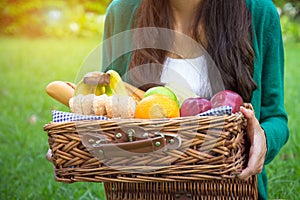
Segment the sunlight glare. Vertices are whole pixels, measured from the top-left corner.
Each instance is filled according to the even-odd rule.
[[[49,19],[57,21],[61,19],[62,15],[62,12],[59,10],[50,10],[48,13],[48,17]]]

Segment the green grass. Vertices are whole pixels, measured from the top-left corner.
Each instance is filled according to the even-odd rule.
[[[48,148],[47,140],[47,136],[43,129],[43,125],[51,120],[49,112],[53,109],[65,110],[66,108],[46,95],[45,88],[48,83],[54,80],[64,80],[73,81],[83,61],[91,50],[100,42],[100,38],[91,39],[67,40],[58,40],[46,39],[28,40],[22,39],[0,38],[0,65],[1,69],[0,80],[0,94],[1,98],[0,105],[1,109],[0,126],[0,199],[83,199],[105,199],[102,184],[90,183],[81,183],[69,184],[59,183],[54,181],[52,164],[45,160],[45,154]],[[36,117],[36,122],[30,122],[31,117]]]
[[[60,40],[52,39],[37,39],[33,40],[10,38],[0,38],[0,95],[1,99],[0,104],[1,111],[0,120],[0,199],[87,199],[105,199],[102,183],[78,183],[68,184],[55,182],[52,165],[45,158],[45,154],[48,148],[47,135],[43,130],[43,125],[51,120],[50,113],[52,109],[67,110],[64,106],[48,97],[45,92],[46,85],[53,80],[65,80],[74,81],[83,61],[91,50],[99,44],[101,38]],[[268,165],[270,199],[297,199],[300,195],[300,179],[299,158],[300,146],[298,142],[300,137],[297,131],[300,109],[298,105],[300,94],[298,79],[300,77],[299,44],[287,44],[286,49],[286,106],[290,119],[289,123],[290,129],[290,139],[272,164]],[[36,122],[29,121],[32,117],[36,117]]]
[[[269,193],[270,199],[299,199],[300,195],[300,158],[299,160],[300,152],[300,137],[298,127],[299,129],[300,119],[299,115],[300,111],[299,101],[300,97],[300,87],[299,83],[300,71],[300,58],[299,60],[300,52],[300,43],[289,43],[285,45],[285,50],[286,54],[285,58],[286,62],[285,75],[285,104],[289,117],[289,121],[290,137],[286,145],[284,146],[279,154],[270,165],[267,166],[267,171],[269,175]]]

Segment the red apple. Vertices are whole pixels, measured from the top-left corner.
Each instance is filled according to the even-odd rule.
[[[224,90],[215,94],[210,100],[213,108],[219,107],[222,106],[231,106],[232,108],[232,112],[234,113],[239,111],[241,106],[243,105],[243,100],[241,96],[237,93],[229,90]]]
[[[194,116],[201,113],[206,111],[212,108],[211,102],[208,100],[204,98],[196,97],[192,98],[191,96],[191,98],[187,98],[182,104],[180,108],[180,115],[181,117],[186,116]]]

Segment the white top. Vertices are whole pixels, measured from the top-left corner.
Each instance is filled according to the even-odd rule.
[[[207,63],[204,55],[199,57],[190,59],[177,59],[168,57],[165,62],[164,65],[161,77],[161,82],[167,84],[177,83],[184,87],[193,91],[196,95],[204,98],[211,97],[212,93],[210,82],[208,76]]]

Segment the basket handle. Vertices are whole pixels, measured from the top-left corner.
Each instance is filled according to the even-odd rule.
[[[102,140],[94,136],[88,134],[82,135],[82,142],[84,146],[88,149],[93,156],[99,159],[119,157],[123,157],[136,156],[136,155],[152,153],[154,152],[167,150],[169,146],[174,146],[175,142],[169,142],[178,140],[177,145],[178,147],[179,140],[175,136],[171,139],[168,135],[168,139],[162,135],[157,135],[157,137],[144,139],[145,140],[139,140],[130,142],[116,143],[106,143]]]

